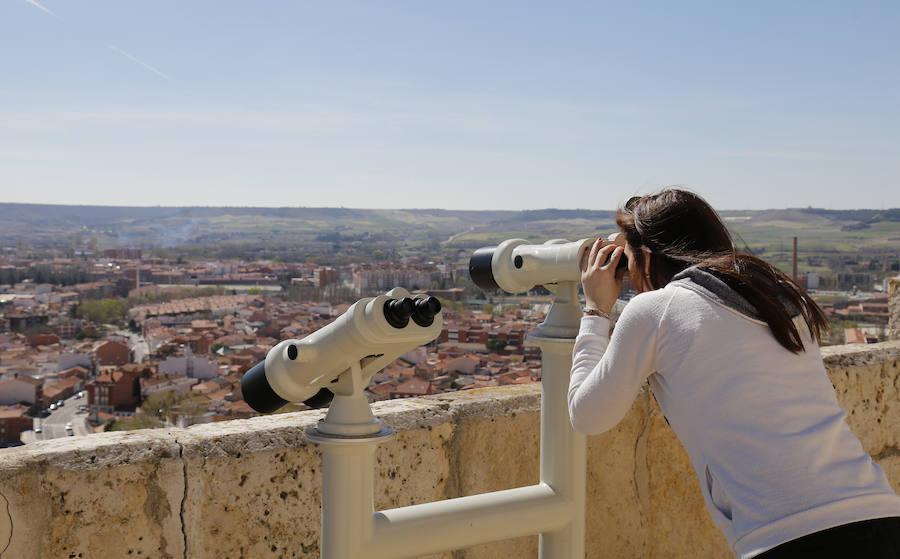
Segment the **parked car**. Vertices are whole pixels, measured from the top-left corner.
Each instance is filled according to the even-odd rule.
[[[55,411],[58,407],[56,403],[52,403],[49,408],[51,411]]]
[[[72,430],[73,428],[73,426],[71,422],[67,422],[65,425],[65,429],[68,430]]]
[[[60,407],[64,406],[65,400],[61,400],[58,402],[58,406]]]
[[[39,434],[43,431],[41,426],[38,426],[34,428],[34,432],[35,434]]]

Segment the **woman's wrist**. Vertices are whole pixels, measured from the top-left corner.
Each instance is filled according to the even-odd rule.
[[[605,312],[610,313],[615,303],[615,299],[611,300],[600,297],[585,297],[584,302],[584,308],[586,309],[590,308]]]
[[[610,319],[611,318],[609,312],[589,305],[583,308],[583,312],[585,316],[595,316],[603,318]]]

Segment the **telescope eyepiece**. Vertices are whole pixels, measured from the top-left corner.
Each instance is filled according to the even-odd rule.
[[[415,311],[415,306],[412,298],[407,297],[400,299],[390,299],[384,303],[383,310],[385,318],[389,324],[395,328],[401,329],[407,326],[410,318]]]
[[[414,303],[415,309],[412,315],[413,322],[422,327],[427,327],[433,324],[435,315],[441,311],[442,305],[436,297],[430,296],[426,298],[416,299]]]
[[[241,389],[243,397],[247,404],[255,410],[261,413],[270,413],[275,411],[289,402],[280,397],[271,387],[265,373],[265,362],[263,361],[254,366],[243,375],[241,379]]]
[[[500,289],[494,277],[492,266],[492,261],[496,247],[484,247],[476,250],[470,258],[469,265],[469,275],[474,284],[480,288],[488,290]]]

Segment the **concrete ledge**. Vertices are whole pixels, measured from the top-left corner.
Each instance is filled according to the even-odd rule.
[[[846,367],[862,366],[890,361],[895,361],[900,358],[900,344],[896,341],[891,341],[872,344],[852,344],[837,346],[833,346],[821,348],[824,364],[829,371]]]
[[[311,411],[194,426],[187,429],[147,430],[51,440],[0,452],[0,557],[22,559],[52,557],[318,557],[320,490],[320,454],[302,433],[324,415],[322,411]],[[377,450],[376,507],[388,508],[537,483],[538,473],[540,386],[522,385],[469,391],[375,404],[375,413],[398,434]],[[617,429],[588,440],[588,557],[720,557],[730,555],[724,540],[710,520],[688,459],[648,392],[642,392]],[[848,409],[848,421],[872,456],[884,467],[896,489],[900,485],[900,341],[880,344],[824,348],[823,357],[841,403]],[[440,558],[536,557],[536,536],[478,546]]]

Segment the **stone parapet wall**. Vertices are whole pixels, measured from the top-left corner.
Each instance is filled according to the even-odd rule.
[[[320,453],[302,434],[324,414],[318,410],[172,429],[112,433],[52,440],[0,452],[0,549],[3,559],[138,557],[206,558],[319,557]],[[538,481],[540,388],[537,384],[476,390],[374,404],[375,413],[397,434],[377,450],[376,508],[388,508],[533,484]],[[588,439],[587,557],[632,558],[714,558],[730,556],[725,540],[711,522],[686,455],[648,392],[642,392],[622,422],[613,431]],[[822,350],[840,402],[849,410],[848,422],[865,447],[887,472],[896,490],[900,487],[900,341],[870,345],[839,346]],[[488,544],[433,557],[460,559],[536,557],[537,536]]]

